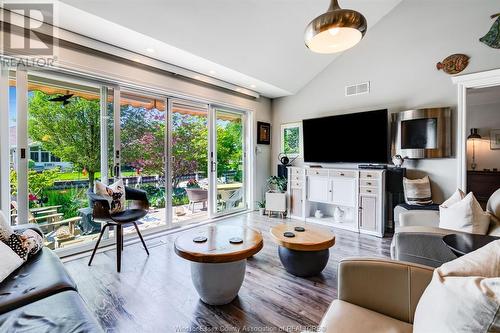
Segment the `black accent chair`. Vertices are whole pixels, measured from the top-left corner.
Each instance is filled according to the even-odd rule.
[[[88,264],[90,267],[102,237],[106,228],[114,225],[116,236],[117,264],[117,271],[120,272],[121,268],[121,254],[123,250],[123,226],[132,223],[135,227],[135,228],[148,256],[149,252],[138,227],[136,221],[147,215],[149,207],[149,203],[146,192],[141,190],[125,187],[125,195],[127,202],[127,209],[121,212],[114,214],[109,213],[110,208],[108,200],[102,196],[95,194],[90,188],[87,193],[93,212],[94,219],[107,221],[102,229],[99,237]]]

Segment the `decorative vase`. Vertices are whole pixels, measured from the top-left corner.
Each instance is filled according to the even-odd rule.
[[[398,168],[400,168],[403,164],[405,160],[405,158],[400,155],[395,155],[392,157],[392,161],[394,165]]]
[[[323,218],[323,212],[322,214],[321,210],[316,210],[314,216],[317,218]]]
[[[259,214],[262,216],[266,215],[265,214],[265,208],[259,208]]]
[[[335,221],[338,222],[342,222],[343,219],[345,214],[345,211],[338,207],[335,207],[333,216]]]

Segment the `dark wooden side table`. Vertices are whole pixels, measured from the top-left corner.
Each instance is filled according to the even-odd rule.
[[[453,253],[459,257],[476,250],[484,246],[493,241],[500,239],[499,237],[489,236],[490,235],[467,234],[451,234],[443,237],[444,242],[450,249]]]
[[[279,246],[278,251],[280,259],[287,272],[296,276],[303,277],[310,277],[318,274],[326,267],[329,257],[329,250],[335,243],[335,235],[327,229],[310,226],[309,224],[303,225],[288,223],[282,223],[271,228],[270,232],[273,239]]]

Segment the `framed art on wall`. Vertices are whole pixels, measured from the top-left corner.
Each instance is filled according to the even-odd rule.
[[[494,129],[490,131],[490,149],[493,150],[499,150],[500,148],[500,129]]]
[[[294,123],[281,124],[281,147],[280,152],[290,157],[297,157],[302,156],[302,122],[294,122]]]
[[[262,144],[269,145],[271,140],[271,127],[270,123],[261,122],[257,122],[257,144]]]

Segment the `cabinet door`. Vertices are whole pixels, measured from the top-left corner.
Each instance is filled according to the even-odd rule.
[[[349,179],[335,178],[331,180],[331,202],[335,204],[354,207],[355,205],[356,191],[356,183],[355,179]]]
[[[360,228],[366,230],[373,231],[377,231],[377,198],[373,196],[369,196],[361,195],[360,198]]]
[[[296,216],[302,216],[302,189],[291,189],[290,206],[290,214]]]
[[[309,201],[324,202],[329,202],[330,187],[330,183],[329,178],[325,177],[309,176],[308,179],[308,192],[307,198]]]

